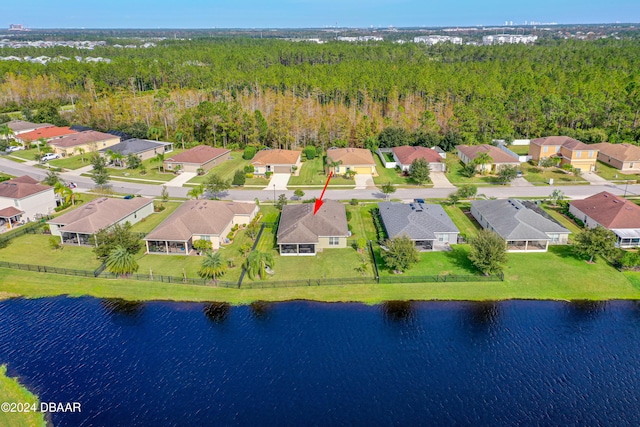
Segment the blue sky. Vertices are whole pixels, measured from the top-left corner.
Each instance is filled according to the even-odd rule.
[[[525,22],[592,23],[640,22],[640,0],[537,0],[530,2],[515,0],[281,0],[104,0],[29,0],[28,2],[4,1],[0,9],[0,28],[7,28],[10,23],[19,23],[34,28],[282,28],[322,27],[331,26],[363,27],[443,26],[502,25],[507,21],[521,24]]]

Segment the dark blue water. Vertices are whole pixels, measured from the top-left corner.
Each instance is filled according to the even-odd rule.
[[[82,414],[52,414],[55,426],[308,425],[361,425],[588,426],[640,425],[640,306],[633,302],[589,303],[509,302],[492,304],[456,303],[391,303],[372,307],[355,304],[326,304],[299,302],[234,307],[218,304],[149,303],[139,304],[83,298],[32,299],[0,302],[0,360],[44,401],[82,402]]]

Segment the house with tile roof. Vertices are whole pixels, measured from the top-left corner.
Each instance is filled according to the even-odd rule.
[[[403,172],[408,172],[413,161],[420,158],[425,160],[428,164],[431,171],[436,171],[445,172],[446,168],[446,164],[443,157],[434,149],[420,146],[399,146],[391,148],[396,165],[400,167]]]
[[[337,148],[333,147],[327,150],[327,161],[328,173],[332,171],[335,174],[343,174],[350,171],[354,171],[358,174],[366,174],[377,175],[375,161],[370,150],[359,148]],[[331,163],[338,164],[337,166],[331,166]]]
[[[47,222],[53,236],[59,236],[63,244],[86,245],[95,245],[94,235],[101,231],[117,224],[123,225],[128,222],[133,225],[150,215],[154,212],[153,199],[138,197],[130,199],[121,199],[102,197],[82,205],[73,210]]]
[[[588,146],[598,150],[597,160],[622,171],[636,170],[640,169],[640,148],[639,146],[627,143],[615,144],[605,142],[603,143],[592,144]]]
[[[468,164],[474,161],[482,153],[488,154],[491,159],[491,163],[479,164],[475,167],[478,171],[495,172],[506,166],[512,166],[516,167],[520,166],[520,162],[518,158],[511,155],[495,146],[486,144],[472,146],[466,145],[460,145],[456,146],[459,158],[464,164]]]
[[[439,250],[446,250],[451,243],[456,245],[459,231],[453,222],[441,206],[437,204],[413,203],[408,204],[392,202],[382,202],[378,204],[381,219],[386,232],[390,239],[405,235],[415,242],[417,248],[424,251]]]
[[[18,221],[30,221],[53,213],[56,206],[56,201],[53,187],[40,184],[37,180],[26,175],[1,182],[0,183],[0,218],[7,222],[14,223]]]
[[[617,246],[623,248],[633,248],[640,247],[640,206],[628,200],[605,191],[581,200],[574,200],[569,203],[569,212],[577,218],[584,222],[587,227],[592,228],[599,226],[606,228],[614,232],[617,237]]]
[[[230,158],[230,150],[225,148],[216,148],[205,145],[200,145],[172,156],[164,160],[163,166],[165,170],[172,171],[176,171],[180,170],[186,172],[197,173],[198,169],[202,169],[206,172],[215,166],[220,164]]]
[[[82,150],[86,153],[97,152],[98,150],[110,147],[120,142],[120,137],[110,134],[91,130],[76,132],[50,141],[49,144],[55,153],[65,157],[73,156]]]
[[[301,158],[301,151],[293,150],[271,149],[265,149],[258,151],[250,163],[254,168],[254,175],[264,175],[268,172],[277,173],[292,173],[299,174],[302,165]]]
[[[276,236],[280,254],[284,256],[314,256],[325,249],[342,248],[347,248],[347,239],[350,234],[348,229],[345,205],[333,200],[325,200],[314,216],[314,204],[285,205],[282,212]]]
[[[36,129],[29,132],[21,133],[15,137],[16,141],[24,144],[29,143],[43,139],[48,142],[52,141],[67,135],[75,134],[76,132],[67,127],[47,126],[49,127],[41,127]]]
[[[504,200],[479,200],[471,202],[471,213],[483,228],[493,231],[503,238],[506,242],[507,252],[546,252],[549,245],[567,244],[570,231],[562,226],[534,203],[513,199]]]
[[[200,239],[210,241],[214,250],[218,249],[227,242],[227,236],[235,225],[247,225],[255,218],[259,209],[255,203],[245,203],[207,200],[190,200],[185,202],[144,238],[146,244],[147,254],[188,255],[194,251],[193,243]]]
[[[106,148],[99,149],[99,153],[103,156],[106,156],[108,152],[118,153],[123,156],[121,162],[124,167],[127,161],[126,157],[130,155],[135,155],[143,161],[149,159],[154,158],[159,154],[165,154],[173,151],[173,143],[156,141],[143,139],[132,138]]]
[[[594,171],[598,155],[598,149],[592,145],[588,145],[576,139],[565,136],[550,136],[548,137],[538,138],[530,141],[529,155],[532,156],[532,160],[538,161],[544,158],[555,157],[560,158],[560,165],[563,166],[567,164],[582,171]]]

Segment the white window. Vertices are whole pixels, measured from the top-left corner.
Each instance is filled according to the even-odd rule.
[[[341,167],[337,166],[335,168],[335,173],[340,173],[340,168]]]
[[[552,243],[555,243],[559,242],[560,238],[560,235],[557,233],[548,233],[548,237],[550,238]]]
[[[206,235],[204,235],[200,237],[202,241],[203,240],[206,241],[210,241],[210,236]]]
[[[594,151],[592,150],[590,151],[589,152],[589,158],[595,157],[594,156]]]
[[[548,151],[548,147],[547,146],[543,146],[543,152],[547,153],[546,152]]]
[[[581,156],[582,151],[581,153],[581,151],[577,151],[576,154],[576,158],[580,158]]]
[[[441,242],[447,242],[448,240],[448,235],[444,234],[440,234],[439,236],[438,234],[438,241]]]
[[[339,244],[339,237],[329,237],[329,246],[338,246]]]

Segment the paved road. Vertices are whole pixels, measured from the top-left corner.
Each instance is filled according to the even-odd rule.
[[[602,191],[608,191],[615,194],[640,195],[640,185],[630,185],[625,189],[625,184],[617,185],[612,184],[596,185],[592,183],[591,185],[534,186],[528,187],[490,186],[477,188],[479,193],[489,197],[503,198],[512,197],[546,197],[556,188],[560,189],[569,198],[581,199]],[[112,181],[111,186],[115,192],[125,194],[139,194],[145,196],[160,196],[161,186],[144,184],[135,182],[126,182]],[[354,198],[364,200],[368,199],[381,200],[385,197],[378,189],[340,190],[327,190],[324,198],[346,200]],[[430,189],[398,189],[391,197],[406,200],[416,198],[445,198],[454,190],[446,188],[434,188]],[[40,180],[46,176],[46,170],[0,158],[0,170],[14,176],[29,175]],[[226,199],[242,201],[251,201],[257,198],[262,201],[272,201],[273,197],[272,191],[257,190],[230,190],[221,196]],[[94,187],[93,181],[87,177],[80,177],[76,175],[63,173],[62,179],[75,182],[81,190],[87,190]],[[185,198],[189,188],[172,187],[167,189],[171,197],[180,197]],[[315,190],[305,190],[305,198],[319,197],[322,189]],[[293,197],[293,190],[276,191],[276,197],[284,192],[289,198]]]

